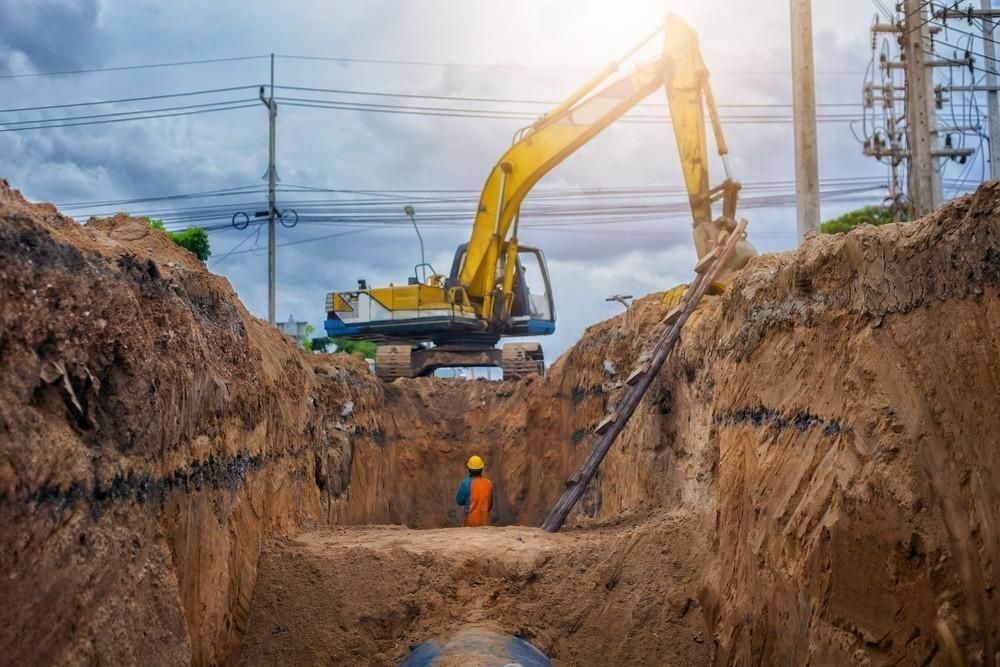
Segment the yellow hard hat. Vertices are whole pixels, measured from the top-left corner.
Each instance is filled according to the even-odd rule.
[[[485,466],[483,459],[477,455],[472,455],[469,459],[467,463],[467,469],[474,471],[483,470]]]

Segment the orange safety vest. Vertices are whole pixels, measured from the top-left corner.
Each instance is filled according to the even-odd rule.
[[[470,478],[468,502],[465,527],[489,526],[489,513],[492,506],[493,486],[492,481],[480,476]]]

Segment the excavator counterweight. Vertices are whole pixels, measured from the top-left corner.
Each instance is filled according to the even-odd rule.
[[[517,133],[515,143],[497,160],[482,189],[468,242],[458,247],[449,275],[434,274],[422,281],[414,277],[405,285],[370,289],[360,280],[358,290],[327,294],[325,328],[329,336],[370,340],[386,345],[376,357],[376,373],[385,379],[428,374],[441,367],[500,366],[508,377],[545,372],[541,347],[535,343],[506,345],[502,353],[494,347],[502,337],[548,335],[555,331],[555,309],[547,267],[541,250],[519,244],[518,233],[521,204],[536,183],[560,163],[659,88],[665,89],[693,219],[695,246],[700,259],[711,250],[721,233],[734,229],[739,185],[732,177],[725,142],[696,33],[678,17],[669,14],[663,26],[639,42],[621,59],[609,65],[547,114]],[[636,66],[628,75],[609,81],[625,62],[661,31],[665,42],[661,54]],[[706,108],[726,177],[719,186],[710,187],[705,116]],[[743,239],[719,275],[720,289],[757,252]],[[722,199],[722,216],[713,219],[713,204]]]

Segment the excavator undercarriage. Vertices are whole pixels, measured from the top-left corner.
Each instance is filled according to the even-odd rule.
[[[463,345],[446,345],[431,347],[415,347],[411,345],[384,345],[377,348],[375,369],[377,376],[385,381],[391,381],[403,377],[419,377],[431,375],[440,368],[495,367],[502,369],[504,379],[516,379],[532,375],[544,375],[544,361],[542,347],[537,343],[508,343],[501,349],[490,347]]]

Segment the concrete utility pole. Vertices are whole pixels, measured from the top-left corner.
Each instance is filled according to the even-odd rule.
[[[910,159],[909,188],[911,201],[916,215],[920,216],[934,209],[938,203],[934,185],[934,158],[932,154],[931,131],[932,124],[929,116],[927,68],[925,62],[925,53],[930,50],[925,44],[924,8],[927,3],[920,0],[903,0],[904,19],[903,46],[905,50],[905,66],[906,82],[905,89],[907,128],[907,137]]]
[[[986,70],[987,104],[989,123],[990,153],[990,168],[991,177],[995,179],[1000,177],[1000,100],[998,100],[997,83],[996,56],[994,37],[994,31],[995,27],[991,0],[981,0],[981,8],[984,16],[981,20],[982,24],[984,55]]]
[[[797,215],[797,232],[798,244],[802,246],[807,234],[818,233],[820,222],[817,129],[811,9],[811,0],[790,0],[793,95],[793,112]]]
[[[271,325],[275,325],[276,265],[276,228],[277,214],[275,201],[276,171],[276,136],[275,129],[277,109],[277,105],[274,99],[274,56],[272,52],[270,60],[270,96],[265,99],[263,85],[260,90],[260,100],[268,107],[269,121],[269,158],[267,175],[268,183],[268,320]]]

